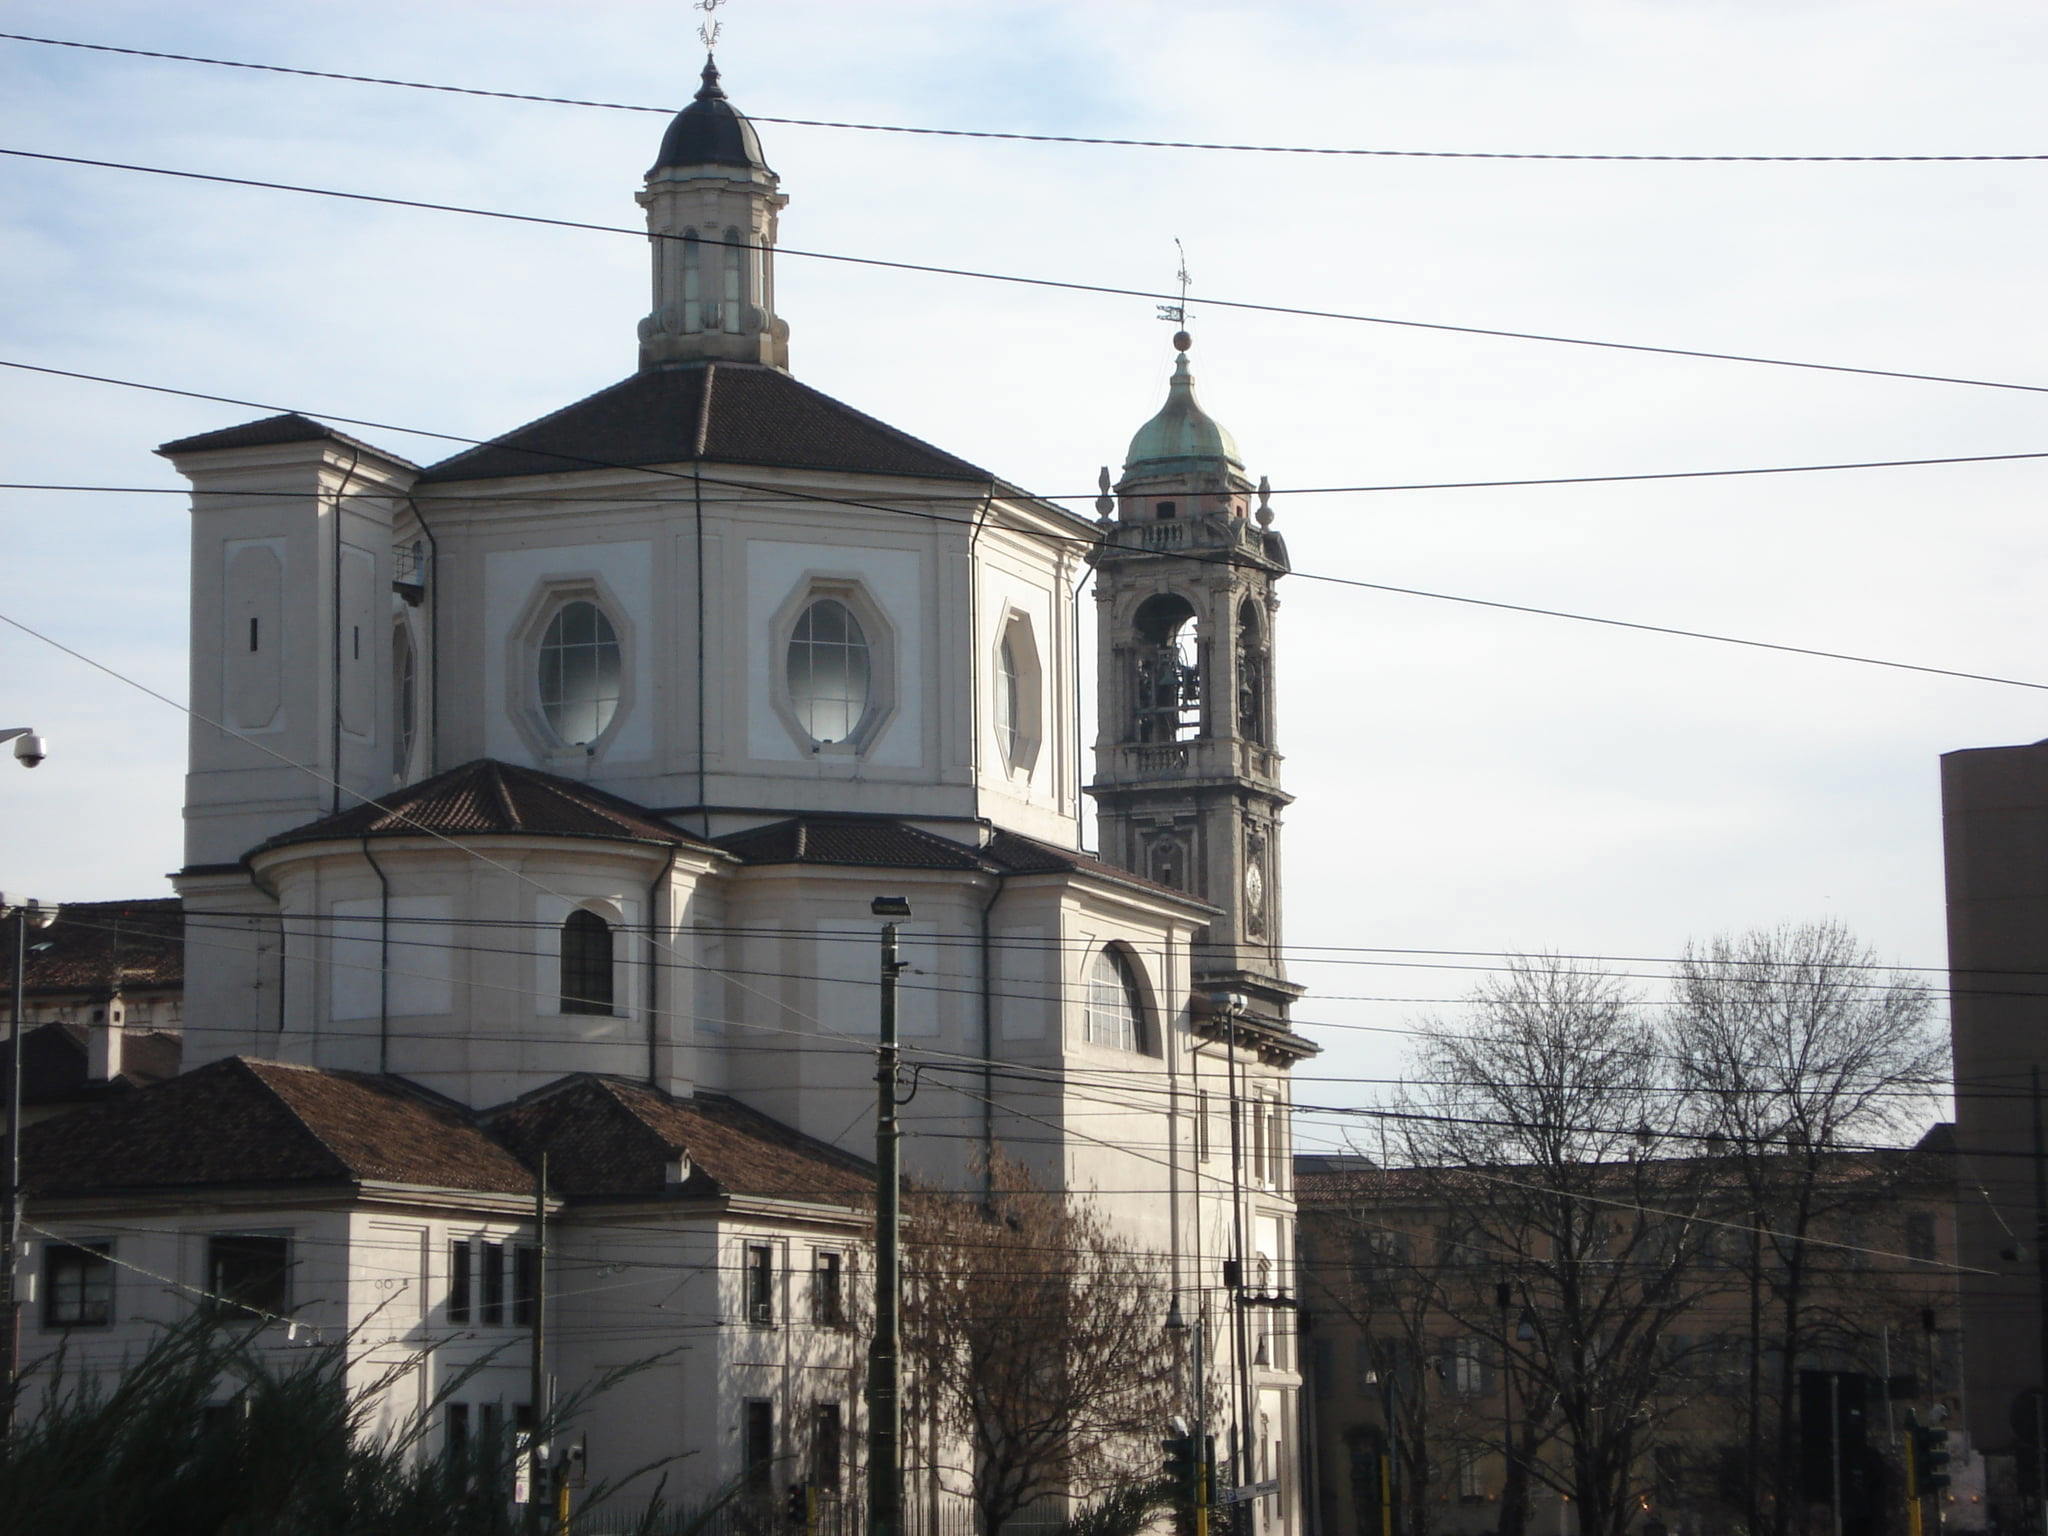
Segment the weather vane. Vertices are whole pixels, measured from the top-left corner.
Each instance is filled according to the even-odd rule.
[[[698,29],[698,34],[708,52],[714,50],[722,31],[722,24],[714,18],[713,14],[726,0],[693,0],[692,8],[704,13],[704,19]]]
[[[1171,322],[1184,329],[1188,323],[1189,313],[1187,303],[1187,295],[1190,282],[1183,245],[1178,236],[1174,240],[1178,256],[1177,280],[1181,292],[1179,305],[1157,304],[1157,318]]]

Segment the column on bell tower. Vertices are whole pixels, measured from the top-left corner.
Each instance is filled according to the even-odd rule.
[[[1284,1028],[1287,1003],[1301,991],[1286,980],[1281,952],[1279,820],[1290,798],[1280,786],[1272,689],[1277,580],[1289,567],[1262,481],[1254,487],[1233,439],[1197,403],[1184,330],[1165,405],[1133,438],[1120,479],[1102,475],[1101,542],[1093,553],[1098,607],[1098,730],[1095,781],[1103,858],[1139,874],[1185,890],[1222,911],[1194,947],[1196,987],[1245,993],[1269,1022]]]
[[[640,367],[725,360],[787,368],[787,324],[775,314],[773,256],[779,211],[786,203],[776,175],[766,164],[754,126],[726,99],[715,65],[707,59],[697,97],[672,120],[637,200],[645,207],[653,252],[653,309],[639,324]]]

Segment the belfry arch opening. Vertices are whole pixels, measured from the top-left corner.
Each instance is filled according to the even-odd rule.
[[[1201,734],[1204,695],[1199,621],[1191,604],[1176,593],[1159,593],[1142,602],[1134,616],[1135,641],[1132,736],[1139,743],[1162,743],[1190,740]]]

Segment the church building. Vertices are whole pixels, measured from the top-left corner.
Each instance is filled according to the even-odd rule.
[[[1187,1359],[1186,1418],[1209,1431],[1258,1536],[1300,1528],[1288,1070],[1316,1048],[1293,1029],[1282,949],[1276,587],[1289,565],[1263,485],[1196,399],[1185,332],[1165,395],[1088,517],[1048,501],[800,382],[774,284],[781,183],[710,65],[643,178],[653,286],[634,371],[612,386],[427,467],[297,414],[188,437],[158,449],[191,483],[191,727],[185,808],[182,1072],[31,1128],[26,1151],[35,1300],[24,1312],[23,1357],[111,1368],[156,1326],[208,1305],[251,1320],[265,1349],[348,1342],[364,1383],[393,1370],[385,1422],[438,1416],[431,1443],[504,1433],[532,1412],[534,1380],[559,1399],[615,1368],[655,1358],[581,1411],[590,1476],[614,1478],[674,1456],[667,1494],[860,1488],[880,956],[876,898],[901,899],[904,1166],[924,1187],[976,1196],[995,1155],[1102,1211],[1157,1273],[1161,1348]],[[959,1469],[911,1478],[910,1530],[938,1532]],[[1084,741],[1082,654],[1092,632],[1095,735]],[[1083,851],[1091,797],[1101,852]]]

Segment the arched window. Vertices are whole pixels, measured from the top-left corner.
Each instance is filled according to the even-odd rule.
[[[588,745],[600,738],[613,719],[621,699],[622,653],[616,630],[600,608],[590,600],[578,599],[564,603],[546,627],[538,652],[540,705],[545,722],[560,742],[569,745]]]
[[[1112,948],[1103,948],[1090,967],[1083,1036],[1087,1042],[1135,1052],[1147,1050],[1143,1000],[1133,970],[1123,954]]]
[[[598,913],[580,909],[571,913],[560,930],[560,1010],[566,1014],[611,1015],[614,999],[613,927]]]
[[[393,774],[402,779],[408,770],[417,729],[418,703],[416,691],[417,677],[417,659],[409,627],[402,622],[394,627],[392,658],[393,686]]]
[[[788,648],[787,675],[790,702],[799,726],[822,746],[854,738],[868,712],[872,695],[872,666],[869,642],[856,616],[844,602],[825,596],[809,603],[797,619]]]

